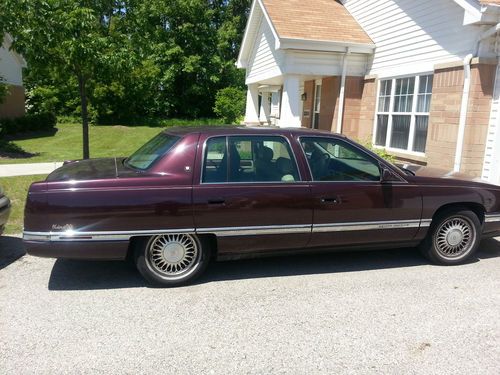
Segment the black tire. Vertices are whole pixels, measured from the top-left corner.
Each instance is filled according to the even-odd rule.
[[[137,239],[135,242],[134,247],[135,262],[137,269],[144,279],[153,286],[166,287],[176,287],[188,284],[197,278],[206,270],[211,258],[211,248],[209,242],[193,234],[169,234]],[[170,246],[170,250],[165,249]]]
[[[477,250],[481,240],[481,224],[479,218],[474,212],[464,209],[452,209],[441,212],[433,221],[428,235],[419,248],[422,254],[433,263],[441,265],[453,265],[462,264],[472,257]]]

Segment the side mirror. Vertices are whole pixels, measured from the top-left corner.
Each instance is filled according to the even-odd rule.
[[[384,167],[382,167],[381,180],[382,183],[387,182],[395,181],[396,179],[393,173],[388,169]]]

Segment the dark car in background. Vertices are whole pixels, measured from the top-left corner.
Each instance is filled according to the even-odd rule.
[[[7,196],[4,195],[4,191],[2,187],[0,185],[0,235],[3,234],[5,227],[6,224],[10,214],[11,203]]]
[[[48,176],[47,180],[32,184],[29,190],[25,213],[24,243],[29,254],[46,257],[103,260],[133,260],[141,274],[150,282],[166,286],[183,285],[202,273],[211,259],[232,259],[252,256],[315,252],[320,250],[379,249],[394,247],[419,246],[424,255],[437,264],[450,265],[463,263],[475,253],[481,238],[500,234],[500,187],[472,181],[421,174],[392,165],[375,154],[343,136],[314,130],[299,129],[224,127],[170,129],[161,133],[128,158],[99,159],[69,162]]]

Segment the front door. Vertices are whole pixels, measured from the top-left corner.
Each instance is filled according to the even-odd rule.
[[[311,187],[314,211],[313,233],[310,246],[314,247],[360,245],[387,243],[403,243],[413,240],[419,228],[422,208],[422,199],[416,187],[411,186],[402,180],[393,182],[381,183],[380,162],[361,149],[347,141],[336,137],[301,137],[300,141],[305,153],[312,177]]]
[[[301,181],[301,177],[288,140],[280,136],[251,136],[222,136],[200,139],[203,149],[199,153],[199,184],[195,185],[193,191],[194,214],[197,233],[216,234],[219,255],[241,254],[248,252],[305,248],[311,236],[312,210],[309,183]]]

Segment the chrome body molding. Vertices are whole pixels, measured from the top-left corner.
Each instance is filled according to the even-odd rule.
[[[485,223],[487,223],[500,222],[500,213],[492,213],[490,214],[486,214],[485,217]]]
[[[266,226],[244,227],[213,228],[203,228],[197,229],[196,233],[201,234],[214,234],[219,237],[251,236],[258,235],[288,234],[297,233],[311,233],[312,229],[312,225],[285,225],[283,226]]]
[[[98,241],[106,242],[113,241],[129,241],[131,237],[160,235],[171,234],[213,234],[219,237],[253,236],[260,235],[302,234],[313,233],[320,233],[350,231],[384,230],[393,229],[422,228],[429,227],[432,221],[431,219],[419,220],[410,220],[381,221],[371,222],[335,223],[328,224],[302,225],[251,226],[247,227],[205,228],[194,229],[196,228],[178,229],[158,230],[93,232],[69,230],[64,231],[38,232],[24,231],[23,236],[24,241],[47,242],[75,242]],[[497,219],[500,221],[500,214]]]
[[[430,226],[430,220],[402,220],[398,221],[392,221],[370,222],[349,223],[327,224],[323,224],[315,225],[313,229],[313,233],[333,232],[354,231],[379,230],[394,229],[400,229],[413,228],[426,227]]]
[[[23,234],[23,240],[28,241],[40,241],[61,242],[100,241],[104,242],[113,241],[129,241],[131,237],[144,236],[171,234],[196,233],[194,228],[189,229],[156,230],[128,231],[93,232],[68,231],[60,232],[33,232],[25,231]]]

